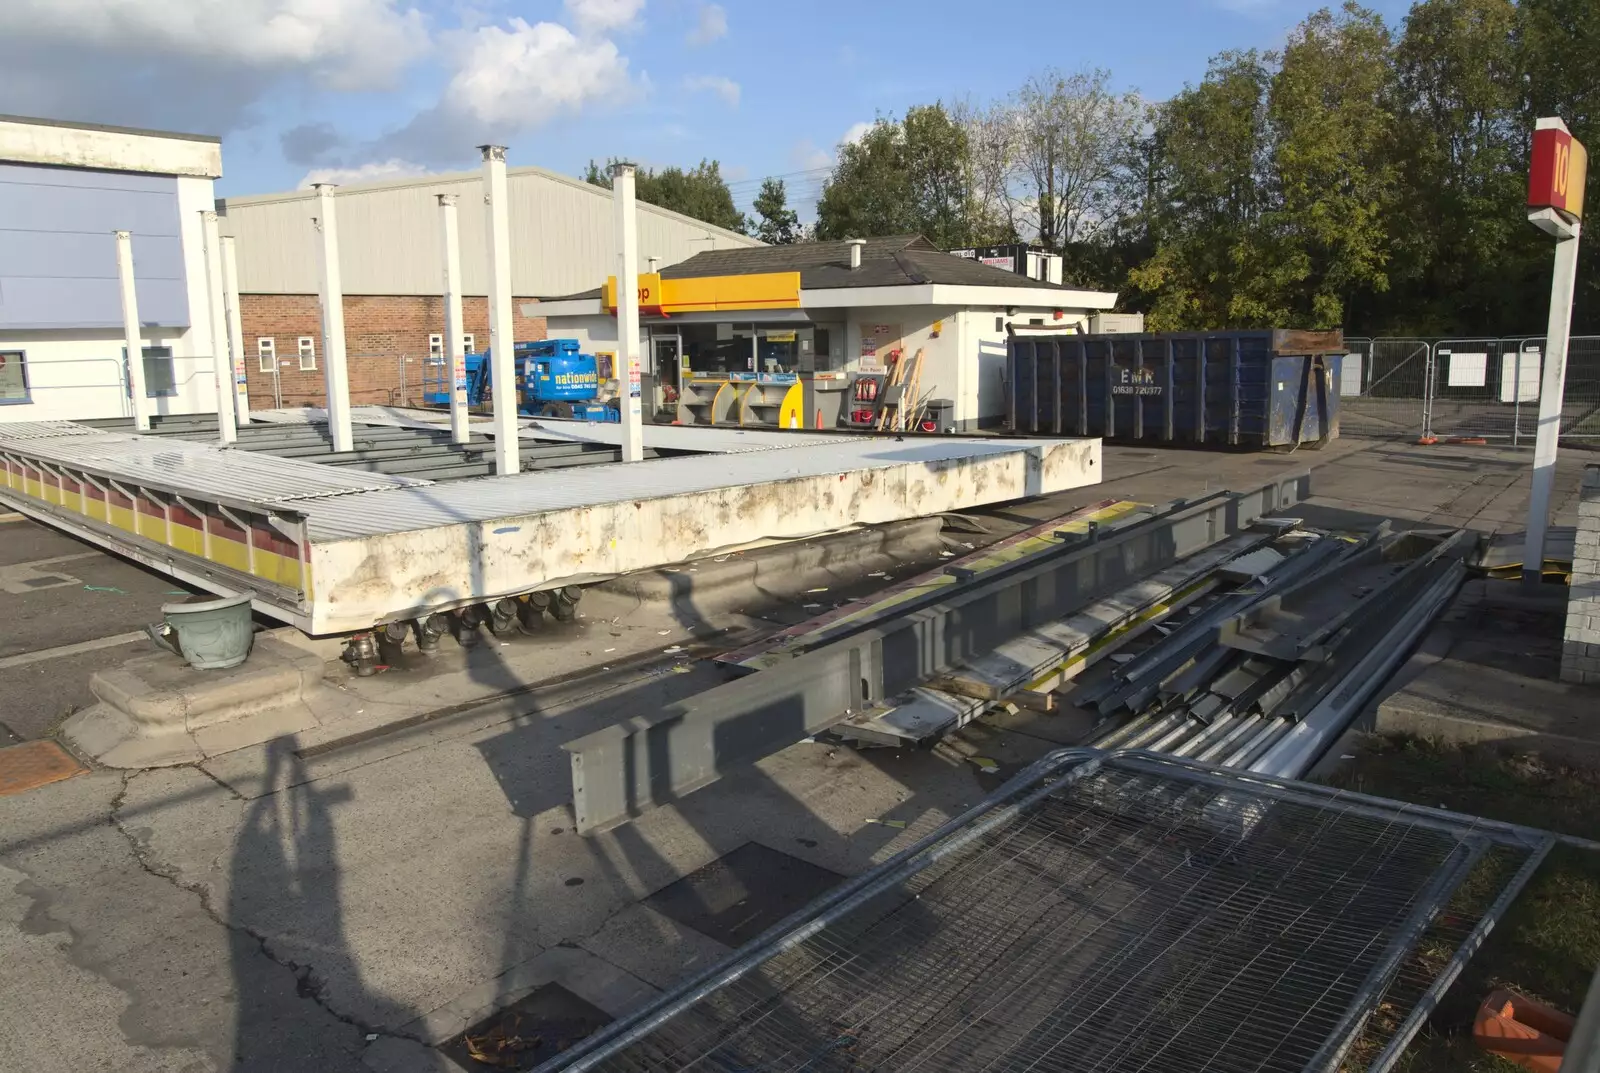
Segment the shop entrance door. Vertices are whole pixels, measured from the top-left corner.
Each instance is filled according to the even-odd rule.
[[[653,403],[656,413],[662,415],[669,422],[676,419],[678,398],[680,389],[680,342],[677,335],[665,336],[652,337],[653,363],[656,382]]]

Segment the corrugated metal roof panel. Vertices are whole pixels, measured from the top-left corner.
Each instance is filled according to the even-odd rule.
[[[11,441],[17,442],[71,436],[87,436],[98,435],[101,431],[92,427],[65,420],[48,420],[0,423],[0,443]]]
[[[439,483],[426,488],[400,489],[320,501],[300,507],[308,514],[312,539],[325,541],[522,516],[608,503],[658,499],[730,487],[748,486],[799,478],[1026,452],[1039,450],[1045,441],[972,440],[896,441],[887,439],[837,442],[778,450],[659,459],[623,465],[529,472],[507,477],[488,477]]]
[[[66,465],[76,465],[113,478],[193,493],[197,497],[213,496],[256,503],[299,503],[321,497],[425,485],[427,481],[223,449],[206,444],[85,429],[88,434],[69,434],[50,437],[12,438],[8,426],[0,426],[0,447],[10,447],[30,457]]]
[[[646,424],[642,427],[645,447],[713,453],[733,453],[845,442],[850,437],[793,431]],[[618,446],[621,441],[621,424],[541,418],[520,421],[521,438],[549,442],[590,442]],[[397,407],[361,406],[352,409],[352,423],[423,429],[448,429],[449,415],[441,412]],[[252,416],[265,422],[294,424],[326,421],[326,412],[315,407],[289,410],[253,411]],[[473,417],[470,428],[491,433],[493,422],[489,418]]]

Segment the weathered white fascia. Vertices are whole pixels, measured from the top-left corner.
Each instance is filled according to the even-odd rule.
[[[201,136],[99,128],[21,119],[0,120],[0,161],[40,164],[215,179],[223,176],[220,140]]]

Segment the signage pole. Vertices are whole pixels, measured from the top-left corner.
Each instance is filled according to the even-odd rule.
[[[1558,118],[1540,118],[1535,128],[1528,200],[1530,222],[1557,238],[1548,318],[1522,574],[1524,588],[1538,588],[1542,580],[1564,396],[1564,386],[1586,174],[1587,153]]]

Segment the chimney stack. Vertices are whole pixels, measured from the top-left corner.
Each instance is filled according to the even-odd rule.
[[[857,270],[861,267],[862,251],[865,244],[865,239],[849,239],[848,243],[850,247],[850,267],[852,271]]]

